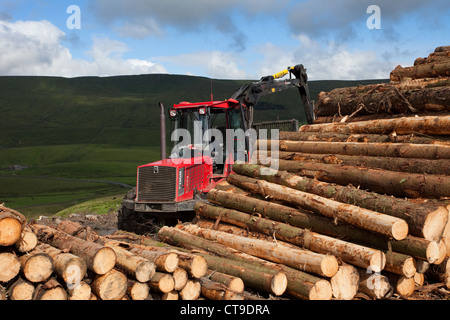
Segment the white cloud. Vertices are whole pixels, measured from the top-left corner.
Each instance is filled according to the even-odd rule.
[[[323,44],[313,40],[305,34],[302,34],[293,38],[298,41],[298,46],[294,47],[281,47],[268,43],[259,48],[259,52],[263,55],[263,59],[255,62],[255,70],[258,70],[259,74],[272,74],[284,68],[298,64],[303,64],[307,70],[308,76],[310,80],[354,80],[377,79],[385,79],[389,78],[389,72],[398,64],[380,59],[375,52],[367,50],[351,50],[346,45],[330,42]]]
[[[174,69],[179,65],[184,70],[184,74],[189,75],[195,74],[198,75],[202,74],[209,77],[217,79],[247,79],[247,74],[240,65],[241,59],[238,54],[227,52],[215,51],[211,52],[205,51],[201,52],[195,52],[173,56],[159,57],[156,60],[167,62],[175,66]]]
[[[88,52],[89,60],[79,59],[74,59],[69,49],[61,44],[65,37],[65,33],[60,30],[50,22],[44,21],[18,21],[14,22],[0,21],[0,68],[0,75],[37,75],[70,77],[83,76],[106,76],[153,73],[167,73],[166,69],[161,65],[146,60],[124,59],[123,54],[129,50],[126,44],[106,38],[93,38],[93,44]]]

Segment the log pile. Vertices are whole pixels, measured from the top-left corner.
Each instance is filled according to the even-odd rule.
[[[450,46],[437,47],[427,58],[418,58],[412,67],[405,67],[399,66],[390,73],[390,83],[386,83],[337,89],[330,92],[321,92],[318,97],[318,101],[315,109],[316,123],[325,123],[339,121],[343,122],[382,119],[390,119],[399,117],[419,115],[423,116],[438,113],[445,115],[450,113]]]
[[[28,220],[20,213],[0,205],[0,236],[2,243],[0,247],[0,300],[172,300],[176,299],[193,300],[203,297],[218,297],[222,294],[229,299],[240,299],[243,286],[239,284],[240,279],[218,273],[208,273],[208,264],[203,257],[187,252],[181,252],[164,244],[152,245],[137,244],[133,241],[122,241],[133,239],[133,235],[119,235],[104,237],[95,232],[90,228],[68,220],[56,220],[45,225]]]

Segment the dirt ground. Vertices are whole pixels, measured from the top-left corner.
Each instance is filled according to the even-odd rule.
[[[105,235],[109,235],[118,230],[117,224],[118,218],[117,212],[106,215],[95,215],[73,214],[67,219],[77,222],[85,226],[88,226],[100,234]],[[415,290],[414,294],[408,297],[402,297],[394,293],[389,300],[435,300],[433,301],[442,300],[450,301],[450,289],[446,287],[444,283],[429,282],[429,283],[425,282],[423,286],[419,287]],[[371,298],[360,293],[353,299],[358,300],[371,300]]]

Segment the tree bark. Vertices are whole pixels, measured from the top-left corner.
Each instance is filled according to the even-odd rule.
[[[319,181],[305,177],[302,177],[286,172],[269,169],[262,166],[243,164],[234,164],[233,171],[239,174],[276,183],[305,192],[307,192],[332,199],[340,202],[357,205],[357,206],[403,219],[408,223],[410,233],[415,236],[420,237],[432,241],[439,241],[441,238],[450,215],[449,214],[445,204],[437,201],[411,201],[407,200],[374,193],[355,188],[342,186]],[[240,175],[239,178],[245,185],[252,186],[253,180],[248,180],[246,183]],[[231,175],[229,180],[233,179],[235,175]]]
[[[253,191],[253,192],[261,194],[265,196],[269,195],[273,198],[314,212],[330,218],[343,221],[366,230],[392,237],[397,240],[402,240],[408,235],[408,226],[405,220],[356,206],[338,202],[333,200],[280,185],[262,180],[258,180],[234,174],[228,177],[229,182]],[[251,182],[243,184],[239,185],[240,181]]]
[[[349,142],[299,141],[282,140],[278,142],[280,151],[319,154],[351,155],[356,156],[390,157],[432,159],[450,159],[450,145],[426,144],[394,143]],[[259,152],[263,154],[268,150],[272,150],[271,140],[258,140]],[[268,147],[262,149],[260,145]]]
[[[212,219],[217,219],[219,216],[222,221],[244,227],[269,235],[275,235],[276,238],[319,253],[333,255],[350,264],[353,264],[365,268],[372,266],[377,266],[381,271],[385,265],[385,256],[381,251],[362,246],[319,234],[282,223],[276,222],[272,220],[261,218],[234,210],[230,210],[198,202],[195,207],[196,212],[200,215]]]
[[[413,277],[416,272],[416,263],[413,257],[395,252],[385,251],[386,259],[386,265],[385,270],[396,274],[401,275],[407,278]]]
[[[26,255],[21,256],[20,258],[22,268],[22,272],[25,278],[29,281],[33,283],[37,283],[47,281],[50,277],[54,271],[53,260],[48,254],[36,251]]]
[[[398,135],[396,134],[347,134],[328,132],[280,132],[279,140],[298,141],[340,142],[360,142],[383,143],[400,143],[423,144],[435,144],[450,145],[448,141],[435,138],[420,136],[413,134]],[[323,123],[333,122],[331,120]]]
[[[217,271],[239,277],[250,287],[277,295],[281,295],[285,292],[287,285],[286,275],[276,270],[269,271],[269,268],[257,268],[248,263],[242,262],[231,261],[227,259],[212,256],[208,254],[197,253],[205,258],[210,268]],[[175,243],[178,245],[185,242],[188,234],[180,230],[173,228],[163,227],[158,234],[159,237],[164,239],[165,242],[170,242]],[[201,246],[201,241],[195,241],[196,239],[190,236],[190,240],[196,242],[197,246]],[[180,239],[180,233],[183,237]]]
[[[42,243],[36,246],[35,251],[40,252],[47,254],[52,258],[54,266],[54,270],[59,277],[64,280],[66,284],[74,286],[80,283],[85,276],[87,271],[87,266],[85,261],[79,257],[69,253],[65,253],[61,250],[44,243]]]
[[[430,278],[431,279],[436,281],[443,282],[447,288],[450,288],[450,257],[447,257],[441,264],[437,265],[434,264],[429,266],[431,267],[425,272],[425,276]]]
[[[202,278],[200,281],[201,285],[201,291],[202,295],[208,299],[213,300],[245,300],[239,293],[231,291],[224,285],[206,278]]]
[[[450,111],[449,102],[450,92],[450,88],[445,86],[439,87],[422,88],[404,89],[392,84],[380,84],[347,88],[339,88],[327,93],[323,92],[319,94],[315,110],[316,117],[338,115],[343,116],[347,115],[384,114],[395,114],[414,113]]]
[[[216,259],[208,254],[197,253],[206,258],[211,270],[217,271],[241,278],[247,287],[259,289],[265,292],[273,293],[274,289],[272,283],[284,283],[283,277],[279,275],[280,273],[287,278],[287,292],[291,295],[297,298],[309,300],[330,300],[332,296],[331,284],[327,281],[323,279],[286,266],[277,264],[254,257],[216,243],[194,236],[175,228],[169,229],[165,228],[159,233],[159,237],[164,239],[165,242],[170,242],[176,245],[192,250],[198,250],[203,248],[221,257]],[[282,288],[279,284],[277,292],[281,295]],[[237,261],[242,268],[236,268],[235,263]],[[278,279],[272,279],[273,275],[278,275]],[[272,280],[265,280],[269,277]],[[257,279],[263,279],[262,282]]]
[[[304,163],[318,163],[344,166],[363,167],[373,169],[381,169],[391,171],[403,172],[432,175],[450,175],[450,159],[428,159],[412,158],[390,157],[356,156],[350,155],[328,154],[313,154],[290,152],[269,153],[259,153],[263,160],[266,157],[276,158],[282,160],[287,160]]]
[[[333,256],[320,254],[307,250],[291,248],[283,245],[262,240],[242,237],[222,232],[200,228],[194,225],[188,225],[181,229],[187,232],[199,236],[208,240],[213,241],[249,254],[255,256],[277,263],[281,263],[302,271],[319,275],[325,277],[331,277],[335,275],[338,270],[338,260]]]
[[[91,287],[92,293],[102,300],[120,300],[126,295],[127,287],[128,280],[125,274],[115,269],[113,269],[103,275],[95,275]]]
[[[310,178],[314,178],[320,181],[338,184],[344,186],[351,185],[381,194],[393,195],[397,197],[420,198],[424,198],[439,199],[447,197],[450,192],[450,175],[445,174],[435,175],[392,171],[381,169],[376,169],[346,165],[332,164],[313,163],[285,160],[279,160],[275,162],[279,170],[286,171],[302,176]],[[274,163],[274,158],[269,158],[272,164]],[[261,161],[260,164],[265,163]]]
[[[230,275],[215,271],[209,270],[205,278],[209,279],[216,282],[220,283],[224,285],[230,290],[237,293],[243,293],[245,288],[244,282],[243,282],[241,278],[235,277]]]
[[[73,254],[80,257],[87,263],[88,269],[97,274],[102,275],[106,274],[114,268],[117,258],[115,252],[110,248],[101,245],[97,243],[87,241],[70,235],[62,231],[46,226],[36,224],[32,226],[36,230],[38,238],[42,242],[47,243],[64,251],[68,251]]]
[[[366,133],[373,134],[388,134],[395,132],[400,135],[405,134],[417,133],[440,136],[446,136],[450,135],[450,118],[449,114],[444,116],[405,117],[401,118],[387,119],[347,123],[338,123],[305,125],[300,128],[300,132],[330,132],[352,134],[362,134]]]
[[[398,66],[392,71],[390,75],[390,81],[395,82],[401,81],[405,78],[418,79],[422,78],[443,77],[450,76],[450,60],[446,59],[441,61],[419,64],[411,67],[406,67]]]

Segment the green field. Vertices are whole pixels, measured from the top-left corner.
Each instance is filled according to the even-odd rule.
[[[64,209],[93,199],[126,194],[129,190],[114,184],[96,182],[95,180],[118,182],[134,186],[137,166],[159,160],[159,102],[163,102],[167,109],[174,104],[183,101],[197,102],[210,100],[211,80],[206,78],[171,75],[142,75],[104,78],[90,77],[69,79],[53,77],[0,77],[0,201],[30,217],[54,214]],[[305,117],[298,90],[294,89],[263,98],[255,110],[255,122],[297,119],[305,124]],[[319,92],[341,87],[380,82],[379,80],[366,81],[318,81],[309,83],[311,98],[315,101]],[[226,100],[241,86],[249,81],[213,80],[213,91],[215,100]],[[25,166],[25,170],[17,171],[10,168],[17,165]],[[168,134],[171,127],[170,120],[167,119]]]

